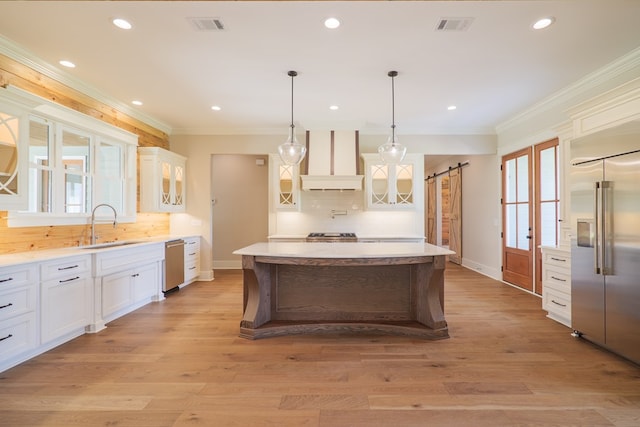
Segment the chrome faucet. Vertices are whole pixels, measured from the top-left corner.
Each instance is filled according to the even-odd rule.
[[[114,229],[116,228],[117,224],[117,214],[116,209],[112,206],[108,204],[104,203],[95,206],[92,211],[91,222],[91,243],[92,245],[96,243],[96,240],[98,236],[96,236],[95,231],[95,213],[98,208],[103,206],[108,207],[112,209],[114,214],[114,218],[113,225]]]

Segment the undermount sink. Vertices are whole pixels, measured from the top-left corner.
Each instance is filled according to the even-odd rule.
[[[90,245],[82,246],[77,247],[80,249],[104,249],[135,244],[142,243],[141,241],[117,241],[115,242],[110,242]]]

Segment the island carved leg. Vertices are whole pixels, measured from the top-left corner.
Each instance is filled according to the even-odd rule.
[[[270,265],[255,262],[255,257],[246,255],[242,257],[243,275],[243,318],[240,325],[241,331],[240,335],[248,338],[252,337],[251,330],[256,328],[268,322],[271,318],[271,286]]]
[[[445,256],[435,256],[432,263],[424,263],[416,265],[416,276],[414,285],[417,293],[415,318],[419,322],[434,330],[439,330],[448,327],[444,315],[444,272],[446,260]]]

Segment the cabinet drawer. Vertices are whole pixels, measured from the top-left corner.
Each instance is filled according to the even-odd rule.
[[[73,276],[90,271],[91,267],[91,255],[84,255],[82,256],[71,257],[58,259],[51,261],[45,262],[41,264],[41,276],[42,280],[47,280],[63,278]]]
[[[34,311],[36,306],[36,285],[34,284],[9,288],[5,290],[0,290],[0,321],[22,314]]]
[[[34,348],[35,346],[36,327],[35,320],[35,313],[28,313],[0,323],[0,360],[4,360]]]
[[[190,257],[195,257],[199,255],[200,247],[200,239],[198,238],[186,238],[188,239],[184,239],[185,243],[184,250],[185,255],[185,259],[188,259]]]
[[[558,268],[545,268],[544,271],[543,282],[543,286],[555,289],[565,293],[570,294],[571,284],[571,279],[570,274],[567,273],[566,269]]]
[[[558,292],[552,289],[546,289],[543,296],[544,305],[544,309],[551,313],[554,313],[561,317],[569,319],[571,318],[571,303],[570,296],[561,292]]]
[[[193,261],[187,262],[185,264],[185,281],[189,281],[199,276],[199,263],[198,259]]]
[[[33,264],[26,265],[23,265],[0,268],[0,292],[6,289],[10,289],[24,284],[35,283],[38,281],[37,274],[37,266]]]
[[[570,269],[570,254],[558,251],[551,252],[547,251],[544,254],[544,258],[543,262],[548,265],[552,265],[556,266],[563,267]]]

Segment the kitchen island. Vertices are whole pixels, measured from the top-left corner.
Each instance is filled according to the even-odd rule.
[[[240,325],[240,336],[249,340],[283,335],[324,332],[368,332],[410,336],[427,339],[442,339],[448,337],[448,329],[444,314],[444,273],[446,258],[452,251],[425,243],[295,242],[254,243],[233,253],[242,256],[243,278],[243,318]]]

